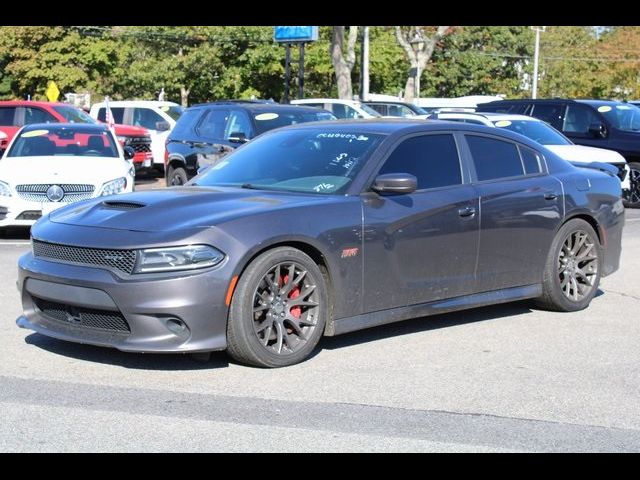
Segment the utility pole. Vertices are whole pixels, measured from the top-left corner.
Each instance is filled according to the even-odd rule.
[[[532,99],[537,99],[537,86],[538,76],[539,54],[539,49],[540,33],[545,31],[546,26],[535,26],[531,27],[536,33],[535,43],[534,58],[534,67],[532,87]]]
[[[369,97],[369,30],[369,26],[363,26],[362,53],[362,58],[361,73],[362,77],[361,88],[360,96],[362,101],[368,101]]]

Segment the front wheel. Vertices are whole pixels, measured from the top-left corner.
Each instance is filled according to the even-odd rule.
[[[231,357],[242,363],[263,367],[280,367],[292,365],[306,359],[314,349],[322,335],[328,316],[328,296],[326,282],[317,264],[307,255],[299,250],[289,247],[278,247],[259,256],[249,264],[239,280],[231,302],[227,330],[227,350]]]
[[[540,306],[546,309],[565,312],[582,310],[587,307],[597,292],[601,275],[602,255],[602,249],[597,235],[592,226],[582,219],[572,219],[563,225],[554,238],[545,267],[543,278],[543,295],[536,301]]]
[[[629,171],[630,179],[630,187],[628,191],[626,191],[623,200],[625,207],[630,208],[640,208],[640,163],[634,162],[629,162],[628,164],[630,172]]]
[[[177,186],[184,185],[188,180],[187,174],[185,169],[181,167],[170,167],[168,172],[167,179],[167,186]]]

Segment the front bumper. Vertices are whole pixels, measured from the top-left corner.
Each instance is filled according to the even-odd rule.
[[[213,269],[177,276],[131,276],[125,279],[108,270],[54,262],[34,257],[31,252],[20,257],[17,286],[21,293],[24,314],[15,321],[21,327],[31,329],[45,335],[69,341],[111,347],[124,351],[139,352],[196,352],[226,349],[226,332],[227,310],[224,300],[228,283],[224,269]],[[130,331],[84,325],[81,317],[85,311],[102,312],[107,316],[124,318]],[[62,306],[62,317],[49,315],[38,307],[43,302]],[[177,333],[169,327],[178,320],[188,328]]]
[[[67,205],[67,203],[41,202],[26,201],[16,197],[3,197],[0,201],[0,227],[15,226],[31,226],[43,215],[45,215],[57,208]]]

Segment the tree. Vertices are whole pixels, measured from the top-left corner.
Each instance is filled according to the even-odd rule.
[[[414,94],[418,72],[423,72],[427,63],[431,58],[437,44],[448,31],[450,26],[439,26],[433,31],[433,27],[427,27],[417,26],[405,27],[395,26],[396,39],[405,52],[410,64],[410,68],[405,87],[404,98],[406,102],[413,102]],[[431,30],[431,36],[426,33]],[[413,44],[417,45],[415,50]]]
[[[332,38],[330,46],[330,54],[335,72],[338,94],[339,99],[351,99],[353,95],[351,73],[355,63],[356,58],[355,51],[355,47],[358,31],[358,26],[350,26],[349,29],[346,53],[344,50],[344,44],[345,26],[334,26]]]
[[[529,97],[531,92],[530,87],[526,81],[531,78],[534,43],[534,32],[527,26],[464,26],[453,28],[442,40],[442,48],[436,49],[430,62],[425,69],[424,90],[426,96],[447,97],[455,97],[467,95],[493,95],[502,94],[512,97]]]

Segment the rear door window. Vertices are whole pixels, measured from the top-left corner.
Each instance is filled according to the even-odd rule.
[[[524,168],[516,145],[512,143],[488,137],[473,135],[465,135],[466,140],[472,155],[478,181],[483,181],[520,176],[524,175]]]

